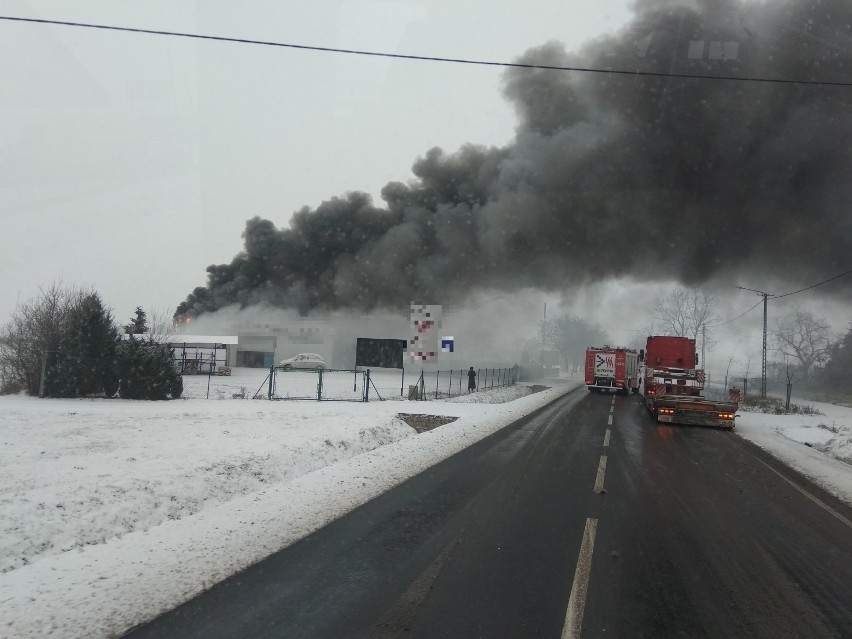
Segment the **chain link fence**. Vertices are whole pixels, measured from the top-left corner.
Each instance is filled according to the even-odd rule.
[[[269,399],[303,399],[327,401],[368,401],[368,371],[325,369],[289,369],[273,368],[270,372],[272,382],[268,393]]]
[[[428,371],[420,370],[370,371],[371,393],[375,392],[379,399],[418,400],[447,398],[498,387],[514,385],[518,380],[519,369],[516,367],[475,369],[475,388],[470,392],[468,388],[469,378],[469,369],[457,369]]]
[[[269,395],[269,382],[270,370],[265,368],[218,368],[212,373],[210,367],[206,367],[204,373],[188,374],[183,374],[183,390],[182,397],[196,399],[267,399]]]
[[[251,399],[349,401],[420,400],[445,398],[512,385],[518,381],[519,371],[518,367],[474,369],[476,386],[472,391],[468,389],[469,369],[455,369],[430,371],[397,369],[361,370],[256,368],[203,366],[203,373],[183,375],[183,397],[197,399]]]

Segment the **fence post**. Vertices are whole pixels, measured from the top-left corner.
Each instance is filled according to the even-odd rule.
[[[364,397],[363,401],[368,403],[369,399],[369,394],[370,374],[370,370],[367,368],[364,380]]]
[[[452,379],[453,369],[451,369],[449,378],[448,387],[448,397],[452,397],[451,396]]]
[[[419,396],[421,401],[425,401],[425,373],[421,368],[421,375],[419,380],[420,390]]]
[[[317,397],[318,401],[321,401],[322,394],[323,372],[323,368],[317,369],[318,377]]]
[[[405,371],[404,367],[403,365],[401,376],[401,382],[400,397],[404,397]]]
[[[209,399],[210,388],[212,375],[212,370],[211,370],[208,375],[207,394],[207,399]]]
[[[274,372],[274,366],[270,368],[269,380],[268,395],[268,399],[271,400],[273,396],[274,392],[274,381],[275,377]]]

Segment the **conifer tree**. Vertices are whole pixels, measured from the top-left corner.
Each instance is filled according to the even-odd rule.
[[[183,389],[182,378],[174,364],[172,349],[164,344],[131,336],[119,346],[117,360],[117,370],[120,378],[119,397],[126,399],[146,399],[150,400],[175,399],[179,398]]]
[[[132,335],[140,335],[148,333],[149,329],[147,322],[147,315],[141,306],[136,306],[135,317],[131,319],[130,323],[123,327],[126,333]]]
[[[105,388],[115,392],[115,356],[118,337],[118,331],[113,321],[111,312],[105,307],[99,295],[93,292],[85,296],[73,311],[67,332],[59,349],[60,357],[58,358],[54,394],[65,397],[85,396],[105,392]]]

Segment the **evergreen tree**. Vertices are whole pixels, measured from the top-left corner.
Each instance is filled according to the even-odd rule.
[[[147,341],[131,336],[128,340],[121,343],[118,350],[117,369],[120,378],[119,397],[126,399],[137,399],[160,400],[169,398],[176,399],[180,397],[183,389],[182,378],[174,365],[173,350],[166,345],[151,341]]]
[[[56,360],[55,369],[51,371],[50,380],[49,395],[65,397],[85,396],[97,393],[105,392],[105,388],[115,392],[115,355],[118,336],[118,331],[113,321],[111,312],[105,307],[98,293],[90,293],[84,297],[72,312],[67,331],[62,340]]]
[[[130,323],[123,327],[126,333],[130,335],[140,335],[148,333],[149,329],[147,322],[147,315],[141,306],[137,306],[135,313],[135,317],[131,319]]]

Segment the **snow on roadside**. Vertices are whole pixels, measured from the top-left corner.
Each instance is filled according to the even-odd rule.
[[[489,404],[432,401],[415,404],[419,412],[460,417],[452,424],[418,435],[396,417],[401,402],[339,403],[239,401],[124,402],[119,400],[40,400],[23,397],[0,397],[0,496],[4,525],[0,559],[7,570],[0,578],[0,637],[109,637],[164,612],[215,583],[295,541],[407,479],[562,395],[577,384],[540,392],[513,401]],[[478,395],[499,402],[517,391],[494,389]]]
[[[540,407],[580,384],[575,383],[518,398],[530,389],[493,389],[448,401],[344,403],[192,400],[169,402],[133,402],[94,400],[40,400],[23,397],[0,397],[0,564],[6,572],[0,574],[0,637],[112,637],[179,604],[217,582],[301,538],[387,490]],[[825,416],[783,416],[741,413],[736,431],[852,504],[852,465],[839,460],[850,457],[852,409],[818,405]],[[457,417],[457,421],[419,435],[396,417],[399,410]]]
[[[380,406],[355,405],[350,412],[319,403],[301,405],[295,415],[279,402],[133,402],[94,400],[41,400],[19,397],[4,399],[0,427],[0,494],[3,516],[0,526],[0,572],[9,571],[45,557],[151,528],[166,521],[185,518],[204,509],[281,482],[414,434],[413,430]]]
[[[819,411],[823,415],[776,415],[741,411],[736,421],[736,433],[751,441],[847,503],[852,505],[852,408],[821,403],[805,402]]]

